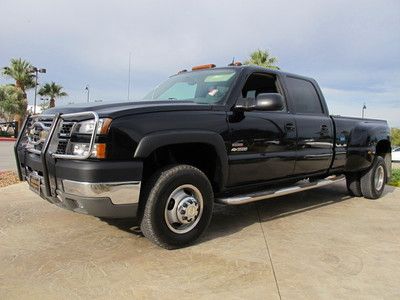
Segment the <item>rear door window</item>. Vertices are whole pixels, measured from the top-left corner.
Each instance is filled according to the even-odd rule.
[[[287,87],[290,95],[294,103],[295,109],[297,113],[310,114],[323,114],[323,109],[319,97],[315,88],[313,84],[309,81],[297,78],[287,77],[286,79],[287,83]]]

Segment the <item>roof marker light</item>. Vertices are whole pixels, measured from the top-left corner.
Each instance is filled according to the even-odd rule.
[[[192,71],[198,70],[205,69],[215,68],[217,66],[214,64],[203,64],[205,65],[200,65],[192,67]]]

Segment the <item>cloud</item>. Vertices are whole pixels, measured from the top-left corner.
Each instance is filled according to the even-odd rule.
[[[225,1],[204,0],[200,1],[82,1],[50,0],[34,1],[2,0],[3,13],[0,22],[0,64],[6,65],[11,57],[22,57],[32,61],[35,65],[47,67],[48,73],[41,79],[46,81],[53,80],[62,84],[71,96],[62,102],[85,101],[83,90],[86,84],[90,84],[94,99],[126,99],[127,90],[128,56],[131,51],[133,60],[133,94],[138,97],[167,76],[190,66],[203,63],[227,64],[234,57],[243,61],[253,49],[266,48],[279,58],[279,63],[283,70],[315,77],[328,93],[327,98],[333,98],[331,106],[345,102],[352,108],[348,110],[358,114],[359,106],[366,98],[370,107],[376,106],[394,125],[399,119],[393,111],[400,113],[400,107],[391,107],[390,111],[377,103],[399,103],[400,55],[400,4],[399,0],[389,1]]]

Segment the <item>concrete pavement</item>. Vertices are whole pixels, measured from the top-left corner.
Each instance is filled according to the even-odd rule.
[[[11,141],[0,141],[0,171],[8,170],[12,170],[16,171],[17,170],[15,161],[14,156],[14,152],[13,148],[15,142]]]
[[[107,221],[66,211],[48,203],[29,191],[23,183],[0,189],[0,299],[57,298],[174,299],[178,298],[187,299],[313,299],[330,298],[389,299],[400,298],[400,190],[388,186],[384,197],[376,201],[348,197],[343,183],[301,193],[237,207],[218,206],[206,235],[195,246],[173,251],[168,251],[155,246],[137,232],[134,221]]]

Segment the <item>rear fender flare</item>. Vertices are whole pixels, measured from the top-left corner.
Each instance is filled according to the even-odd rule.
[[[377,144],[383,141],[390,141],[390,131],[387,124],[381,124],[367,121],[365,122],[361,122],[353,128],[353,129],[350,133],[347,150],[347,160],[345,168],[346,172],[355,172],[365,170],[371,167],[377,153]]]

